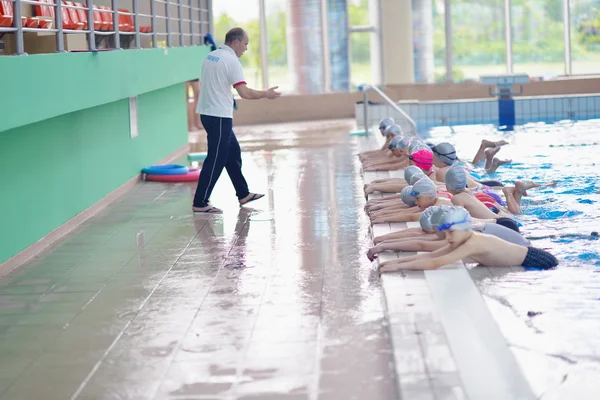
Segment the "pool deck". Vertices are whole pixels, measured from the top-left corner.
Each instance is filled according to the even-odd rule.
[[[535,397],[469,274],[487,275],[499,272],[477,267],[469,272],[462,262],[436,271],[384,274],[380,279],[365,255],[373,235],[404,228],[412,224],[378,224],[371,227],[364,211],[363,183],[395,172],[362,173],[356,152],[381,146],[376,136],[349,138],[344,126],[325,135],[302,132],[292,143],[245,154],[244,169],[253,190],[267,193],[267,198],[240,209],[225,172],[217,185],[211,202],[225,210],[224,216],[193,215],[190,211],[194,185],[142,182],[38,257],[0,279],[0,400],[13,399],[390,399],[418,400],[427,399],[531,399]],[[384,253],[380,260],[412,253]]]
[[[398,390],[380,282],[366,256],[369,224],[362,210],[364,199],[355,142],[348,140],[346,127],[324,139],[322,131],[300,135],[286,148],[245,153],[244,170],[253,190],[268,194],[249,208],[239,208],[226,172],[221,176],[211,201],[225,210],[223,217],[191,214],[192,185],[142,182],[41,255],[0,279],[0,399],[75,399],[394,399]],[[328,145],[314,146],[325,139]]]

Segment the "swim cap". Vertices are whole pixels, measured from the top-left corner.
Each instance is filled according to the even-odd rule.
[[[412,186],[406,186],[400,193],[401,198],[403,202],[407,205],[413,208],[416,204],[416,200],[414,196],[411,196],[412,188]]]
[[[428,208],[427,210],[431,209],[435,210],[430,214],[430,223],[432,227],[438,225],[441,217],[444,212],[454,207],[455,206],[442,205],[444,206],[433,206]]]
[[[470,216],[466,209],[462,207],[450,207],[449,209],[443,212],[439,219],[436,229],[437,231],[442,232],[449,229],[460,230],[470,230],[472,225]]]
[[[395,123],[394,119],[390,117],[384,117],[379,123],[379,128],[380,130],[384,130]]]
[[[400,136],[402,133],[401,127],[400,126],[396,124],[391,124],[393,125],[389,125],[385,130],[385,134],[392,134],[396,136]]]
[[[429,147],[427,145],[423,144],[418,144],[418,145],[413,147],[411,152],[411,150],[408,151],[413,153],[418,151],[421,150],[431,151]]]
[[[423,178],[427,176],[420,170],[419,172],[414,174],[411,178],[409,184],[413,185],[418,181]]]
[[[424,148],[428,148],[420,139],[414,138],[416,139],[412,139],[408,147],[409,151],[411,152],[418,146],[423,146]]]
[[[394,136],[388,145],[388,149],[391,150],[397,147],[397,143],[403,138],[400,136]]]
[[[408,166],[408,167],[404,169],[404,178],[406,182],[410,184],[411,177],[415,174],[418,173],[422,173],[422,170],[416,166]]]
[[[430,170],[433,164],[433,154],[431,150],[427,148],[428,149],[421,149],[411,153],[409,159],[417,166],[422,169],[427,171]]]
[[[456,165],[449,168],[446,174],[445,179],[445,183],[448,190],[460,191],[464,190],[467,186],[467,174],[464,167]]]
[[[411,195],[416,197],[418,196],[420,197],[437,198],[437,187],[430,178],[424,177],[414,184],[412,190]]]
[[[396,147],[402,149],[406,148],[410,145],[411,141],[411,139],[407,137],[404,137],[398,142]]]
[[[437,206],[432,206],[423,211],[420,216],[419,221],[421,228],[426,231],[432,231],[433,229],[430,219],[434,211],[436,211]]]
[[[433,152],[439,160],[448,165],[452,165],[456,161],[457,157],[456,155],[456,151],[453,145],[446,142],[444,142],[432,147]]]

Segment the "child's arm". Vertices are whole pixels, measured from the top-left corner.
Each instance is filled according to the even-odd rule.
[[[380,268],[387,265],[394,263],[402,263],[430,258],[434,258],[442,256],[448,254],[452,252],[452,248],[448,243],[447,245],[433,252],[414,255],[413,256],[403,257],[402,259],[387,261],[380,264]]]
[[[401,231],[394,232],[379,236],[374,238],[374,243],[377,244],[386,240],[390,240],[404,238],[410,238],[416,236],[427,235],[421,228],[409,228]]]
[[[403,183],[404,182],[405,182],[403,178],[388,178],[384,179],[380,179],[371,181],[371,183],[380,183],[391,182],[395,182],[399,181]]]
[[[392,214],[398,212],[403,213],[401,212],[406,212],[410,211],[414,207],[409,207],[403,204],[392,204],[386,205],[379,206],[375,209],[370,209],[371,213],[370,213],[372,217],[387,214]]]
[[[449,245],[430,253],[425,253],[388,262],[381,263],[379,267],[380,273],[385,272],[391,272],[401,270],[429,270],[436,269],[442,266],[450,264],[467,257],[473,254],[469,243],[466,243],[453,250]]]
[[[379,164],[365,168],[365,171],[383,171],[398,170],[402,168],[403,164],[400,162],[389,162],[385,163]]]
[[[380,217],[376,217],[371,220],[372,223],[376,223],[399,222],[414,222],[419,221],[420,216],[422,212],[413,212],[409,213],[396,213],[389,215],[385,215]]]
[[[382,202],[378,204],[373,204],[369,206],[366,206],[365,210],[369,213],[374,213],[379,211],[383,211],[395,209],[408,209],[409,207],[403,203],[401,203],[398,201],[391,201],[389,202]]]
[[[423,232],[423,235],[412,235],[408,237],[384,240],[378,243],[383,246],[390,245],[394,243],[402,243],[415,240],[418,241],[442,241],[445,239],[441,239],[436,235]],[[419,250],[413,250],[416,251],[421,251]]]
[[[399,194],[393,194],[393,195],[372,199],[367,202],[366,206],[370,207],[368,206],[378,205],[382,203],[390,202],[393,200],[401,200],[401,195]]]
[[[388,182],[389,183],[378,184],[374,184],[368,185],[367,189],[365,190],[365,194],[369,194],[378,191],[382,193],[397,193],[401,192],[403,188],[407,186],[407,184],[396,183],[392,183]]]
[[[447,245],[446,241],[436,238],[423,237],[416,239],[412,238],[398,239],[400,240],[382,242],[378,245],[371,248],[367,254],[367,255],[372,262],[376,257],[376,255],[382,252],[387,251],[423,252],[433,252]]]

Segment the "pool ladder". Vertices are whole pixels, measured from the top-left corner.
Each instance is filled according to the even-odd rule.
[[[363,93],[363,109],[364,123],[365,135],[369,135],[369,127],[368,114],[369,116],[368,107],[369,109],[368,95],[370,91],[373,91],[379,95],[384,101],[398,112],[407,121],[411,128],[410,132],[413,136],[417,136],[417,131],[416,124],[412,118],[404,111],[390,98],[381,90],[377,87],[372,85],[364,85],[362,89]]]

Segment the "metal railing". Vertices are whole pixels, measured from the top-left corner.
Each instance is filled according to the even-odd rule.
[[[368,114],[369,102],[368,95],[370,91],[374,91],[376,93],[387,103],[396,111],[407,121],[411,128],[410,132],[413,136],[417,136],[417,129],[416,124],[412,118],[404,111],[390,98],[382,91],[378,87],[371,85],[365,85],[362,90],[363,92],[363,109],[365,134],[369,136],[369,123]]]
[[[212,30],[212,0],[82,0],[85,6],[68,5],[59,0],[44,2],[36,0],[6,0],[13,4],[13,24],[9,27],[0,27],[0,37],[7,33],[15,35],[15,54],[25,55],[24,33],[30,32],[47,33],[54,33],[56,37],[56,52],[65,52],[64,34],[87,34],[88,50],[96,51],[101,43],[111,49],[122,49],[122,42],[130,43],[133,37],[133,48],[152,47],[162,47],[160,39],[165,38],[166,47],[173,47],[173,38],[178,38],[176,46],[190,46],[203,44],[205,35]],[[53,16],[33,16],[50,23],[52,27],[42,28],[23,26],[23,12],[22,7],[27,5],[53,9]],[[86,11],[87,29],[68,29],[64,27],[63,12],[70,18],[69,9]],[[100,13],[111,14],[112,30],[100,30],[94,25],[107,24],[107,20],[98,21]],[[120,16],[133,18],[133,26],[131,30],[120,30]],[[148,37],[152,40],[143,46],[142,37]],[[112,43],[103,43],[106,37],[112,39]],[[145,27],[142,19],[149,21]],[[127,12],[118,10],[129,7]],[[157,3],[163,4],[158,8]],[[142,32],[141,27],[147,28]],[[26,21],[32,18],[25,18]]]

